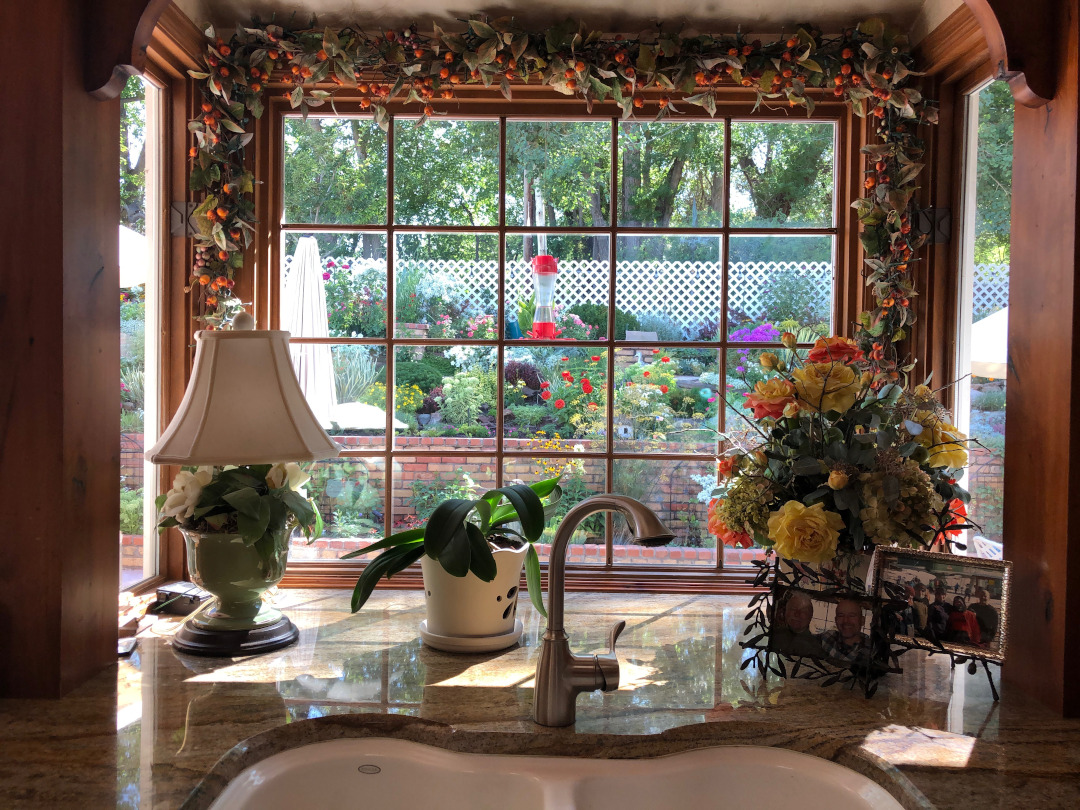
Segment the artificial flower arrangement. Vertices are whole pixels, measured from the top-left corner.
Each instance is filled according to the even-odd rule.
[[[709,506],[709,529],[728,546],[749,547],[755,543],[773,551],[781,558],[819,564],[841,555],[870,551],[879,544],[926,548],[967,528],[966,510],[969,494],[955,483],[967,461],[967,438],[950,422],[947,414],[925,382],[909,391],[885,374],[875,374],[854,341],[838,336],[819,339],[804,357],[796,349],[796,336],[787,331],[780,339],[788,351],[761,353],[759,363],[769,376],[748,393],[743,407],[754,412],[747,420],[760,438],[758,445],[733,452],[720,459],[719,482]]]
[[[241,535],[246,545],[254,545],[265,558],[273,555],[276,535],[295,522],[310,543],[321,535],[323,522],[314,500],[308,496],[305,486],[311,477],[294,462],[217,467],[208,466],[184,467],[174,479],[172,488],[157,498],[156,505],[160,515],[159,530],[175,527],[194,532],[209,532]]]

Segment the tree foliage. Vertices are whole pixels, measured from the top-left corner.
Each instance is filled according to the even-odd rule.
[[[120,153],[119,175],[121,200],[120,223],[139,233],[145,234],[145,156],[146,118],[144,88],[141,80],[137,77],[129,77],[124,89],[121,100]]]
[[[994,82],[979,92],[978,139],[976,173],[976,216],[975,263],[1009,263],[1012,174],[1014,102],[1007,83]]]

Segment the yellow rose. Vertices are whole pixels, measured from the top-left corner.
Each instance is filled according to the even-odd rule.
[[[821,502],[808,507],[798,501],[792,500],[784,504],[779,511],[771,512],[768,522],[768,533],[778,554],[783,558],[807,562],[823,562],[835,558],[839,532],[846,526],[841,516],[825,509]]]
[[[859,390],[856,374],[851,368],[840,363],[806,363],[802,368],[796,369],[792,372],[795,382],[797,395],[806,410],[836,411],[843,412],[849,409],[854,403]]]
[[[840,470],[833,470],[830,474],[828,480],[828,486],[834,490],[842,490],[849,484],[849,478],[847,474]]]
[[[930,411],[916,411],[912,419],[923,426],[923,431],[912,439],[927,449],[929,456],[928,463],[930,467],[961,468],[967,466],[968,456],[965,444],[967,437],[955,426],[942,420]]]
[[[775,353],[769,352],[765,352],[760,355],[759,362],[763,369],[776,369],[779,363],[779,359]]]
[[[797,344],[797,335],[786,330],[781,336],[781,341],[784,346],[789,349],[794,349]]]

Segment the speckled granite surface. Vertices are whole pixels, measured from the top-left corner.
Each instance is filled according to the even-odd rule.
[[[874,778],[909,808],[1080,808],[1080,721],[1061,721],[1023,695],[1002,690],[1002,702],[993,704],[984,674],[951,673],[947,661],[914,652],[903,657],[904,673],[885,680],[874,698],[802,681],[768,681],[739,670],[744,598],[665,595],[569,594],[566,622],[575,652],[602,650],[609,625],[623,617],[629,626],[619,641],[623,683],[618,693],[582,695],[574,728],[545,729],[530,722],[532,679],[542,622],[525,599],[518,609],[526,629],[520,645],[502,653],[460,656],[422,647],[417,628],[425,612],[419,592],[378,592],[359,615],[349,615],[347,591],[280,591],[276,601],[302,630],[298,645],[250,659],[201,659],[175,654],[168,642],[169,626],[161,622],[141,638],[137,654],[60,701],[0,701],[0,808],[206,808],[229,778],[257,759],[306,742],[349,736],[395,736],[466,752],[619,757],[660,755],[708,745],[741,744],[780,746],[832,759]]]

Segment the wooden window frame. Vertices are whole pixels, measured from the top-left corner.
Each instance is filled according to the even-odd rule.
[[[824,235],[835,239],[833,321],[836,331],[843,333],[867,304],[861,280],[862,252],[849,202],[860,195],[862,176],[859,150],[867,137],[867,126],[842,102],[823,99],[810,117],[784,109],[756,109],[754,94],[736,88],[719,94],[716,119],[692,107],[676,121],[713,122],[725,127],[725,210],[723,226],[711,228],[618,227],[617,218],[618,124],[621,110],[611,104],[597,104],[589,115],[578,100],[551,99],[549,89],[524,86],[514,88],[514,102],[484,89],[461,90],[452,118],[499,121],[499,184],[505,183],[506,122],[525,119],[559,121],[610,120],[613,128],[609,225],[600,227],[558,227],[508,226],[505,221],[504,189],[500,186],[499,223],[484,227],[398,225],[393,220],[393,123],[387,136],[387,222],[380,225],[282,224],[284,120],[296,114],[284,98],[271,97],[263,117],[256,123],[254,165],[257,178],[265,181],[256,187],[256,216],[265,224],[245,259],[252,268],[250,290],[241,290],[245,300],[253,300],[257,321],[275,329],[279,327],[280,249],[284,233],[379,231],[387,236],[387,299],[393,301],[395,234],[406,232],[490,233],[498,236],[500,264],[504,264],[506,234],[569,233],[609,237],[609,321],[606,339],[574,343],[608,349],[609,380],[613,379],[615,348],[675,347],[671,343],[613,340],[617,235],[720,236],[726,298],[728,241],[731,235]],[[829,228],[730,228],[727,205],[730,192],[730,124],[734,122],[822,122],[834,124],[834,225]],[[609,514],[605,533],[606,561],[603,565],[568,566],[567,585],[574,590],[638,590],[689,593],[731,593],[749,590],[747,566],[724,566],[723,545],[718,548],[716,568],[698,569],[642,564],[614,564],[613,539]],[[291,561],[282,587],[352,587],[364,564],[358,561]],[[341,458],[381,458],[385,465],[385,516],[391,515],[393,493],[392,458],[445,455],[445,448],[399,447],[389,438],[381,451],[345,451]],[[387,337],[374,339],[338,338],[314,339],[293,338],[296,343],[377,345],[386,349],[389,374],[393,371],[394,347],[470,343],[464,340],[394,337],[392,318],[388,318]],[[571,456],[571,452],[504,450],[502,446],[502,416],[498,407],[495,449],[454,449],[454,454],[495,460],[497,483],[501,484],[506,457]],[[615,451],[609,434],[604,452],[589,455],[602,460],[610,483],[615,462],[622,459],[697,460],[711,457],[709,453],[655,453]],[[677,348],[717,350],[722,377],[728,349],[769,347],[775,344],[732,344],[726,338],[718,342],[680,341]],[[359,99],[338,95],[333,109],[311,113],[366,118]],[[380,587],[417,588],[423,580],[416,565]],[[395,102],[386,106],[392,117],[416,118],[417,110]],[[497,340],[499,368],[506,349],[524,344],[506,340],[501,330]],[[727,336],[727,306],[721,314],[721,334]],[[497,402],[502,402],[502,374],[497,374]],[[612,418],[614,391],[607,396],[608,420]],[[392,408],[387,407],[387,436],[391,437]],[[652,120],[646,109],[639,121]],[[500,275],[500,302],[505,279]],[[719,409],[722,430],[725,408]]]

